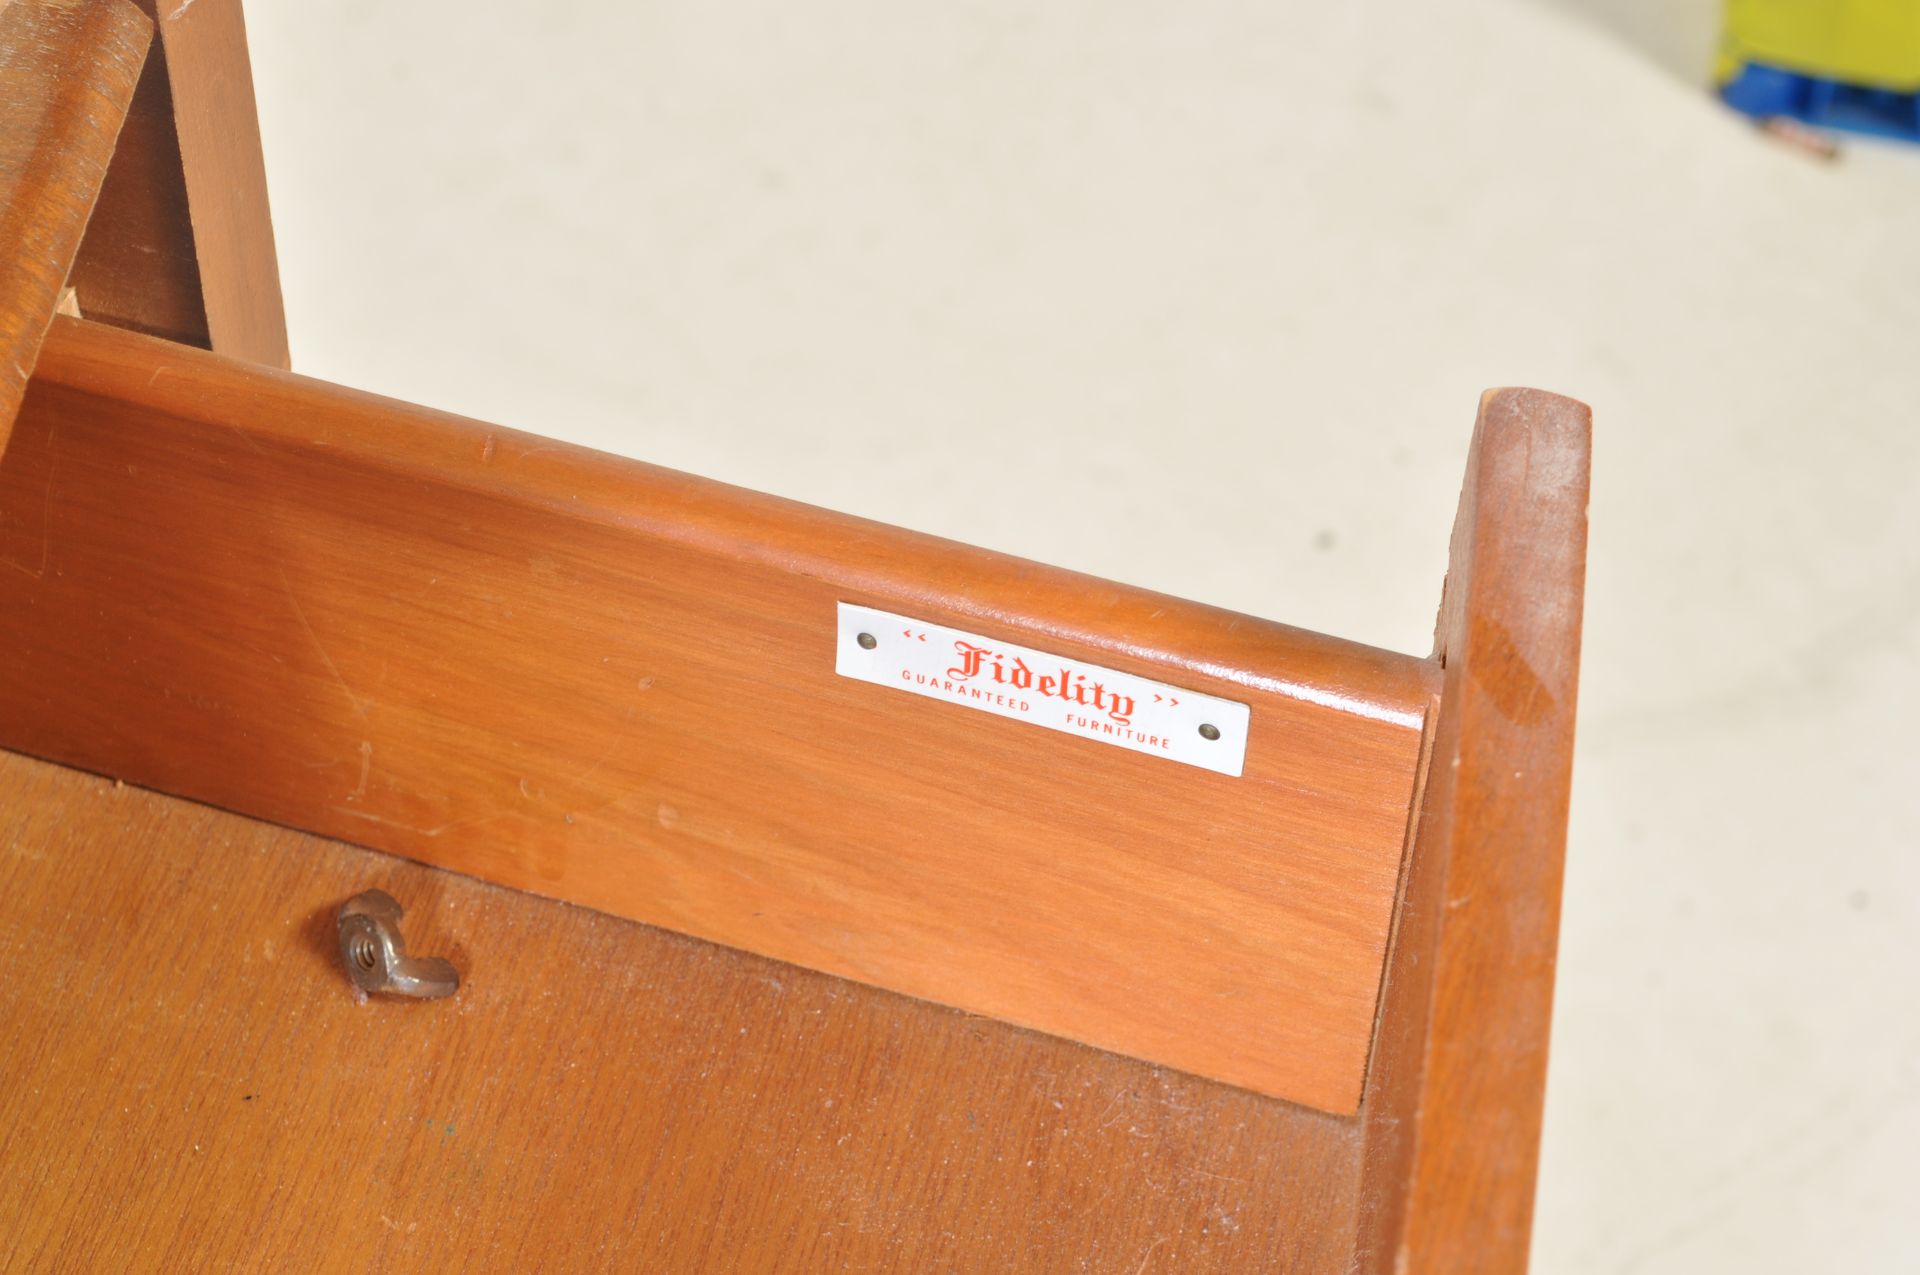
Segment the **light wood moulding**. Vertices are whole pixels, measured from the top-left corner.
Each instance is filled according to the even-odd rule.
[[[56,320],[0,479],[0,744],[1342,1113],[1358,1106],[1435,665],[372,397],[77,320]],[[835,676],[835,605],[857,602],[1120,669],[1253,706],[1245,775],[1234,779]]]

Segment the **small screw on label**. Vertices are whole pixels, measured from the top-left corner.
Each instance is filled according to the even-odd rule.
[[[860,632],[857,637],[858,645],[864,649],[871,650],[877,646],[877,640],[873,634],[868,632]]]
[[[1217,727],[1209,722],[1199,726],[1198,733],[1205,739],[1209,741],[1216,741],[1221,738],[1221,733]]]

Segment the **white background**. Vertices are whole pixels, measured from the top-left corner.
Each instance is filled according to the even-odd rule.
[[[259,4],[248,11],[296,366],[310,373],[976,543],[1401,649],[1425,651],[1473,407],[1483,386],[1526,382],[1587,398],[1598,416],[1585,683],[1536,1255],[1541,1272],[1787,1272],[1920,1270],[1910,1231],[1920,1127],[1920,786],[1912,724],[1920,707],[1920,429],[1920,150],[1858,145],[1831,168],[1769,145],[1701,90],[1717,20],[1711,0],[1190,0],[1186,4],[715,0]]]

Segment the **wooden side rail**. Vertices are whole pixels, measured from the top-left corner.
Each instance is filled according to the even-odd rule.
[[[325,385],[99,325],[60,319],[50,333],[0,475],[0,744],[1170,1065],[1338,1113],[1354,1112],[1361,1094],[1426,714],[1441,681],[1438,665],[1163,597]],[[935,626],[1248,708],[1244,772],[1235,776],[842,675],[838,607],[851,603],[909,619],[905,642]]]

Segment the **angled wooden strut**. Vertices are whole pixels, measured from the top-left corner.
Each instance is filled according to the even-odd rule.
[[[22,3],[0,3],[0,251],[6,255],[0,270],[0,453],[4,452],[15,412],[74,261],[131,99],[152,32],[148,23],[124,0],[93,0],[76,4]]]
[[[288,366],[288,346],[241,0],[135,0],[154,22],[157,36],[72,276],[83,312],[90,318],[275,367]]]

